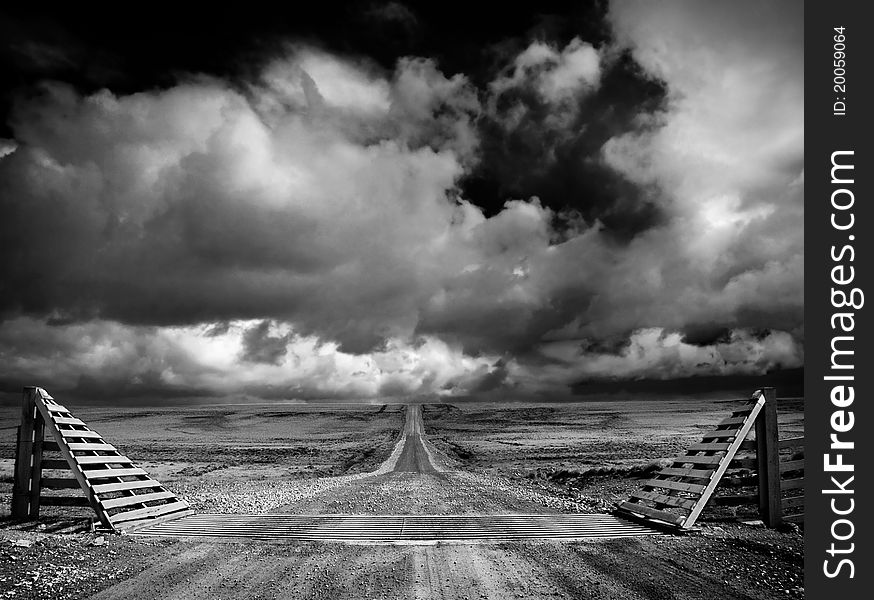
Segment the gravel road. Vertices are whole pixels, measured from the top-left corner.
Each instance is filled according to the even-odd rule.
[[[445,543],[426,545],[349,545],[334,543],[209,543],[180,540],[145,541],[125,536],[109,538],[100,568],[102,573],[113,573],[78,591],[55,588],[54,595],[24,594],[1,597],[118,599],[353,599],[376,598],[502,599],[515,598],[682,599],[695,600],[801,598],[801,537],[742,525],[710,526],[699,536],[639,538],[580,542],[536,541],[495,544]],[[389,514],[504,513],[514,512],[545,513],[574,509],[548,493],[493,476],[464,472],[430,445],[423,430],[419,406],[408,407],[406,424],[390,457],[373,473],[317,480],[261,492],[245,483],[208,507],[211,512],[236,505],[238,499],[247,496],[249,512]],[[38,546],[20,549],[22,554],[39,551]]]

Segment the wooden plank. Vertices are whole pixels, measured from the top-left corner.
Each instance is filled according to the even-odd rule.
[[[672,496],[640,490],[636,490],[631,495],[632,498],[636,498],[656,503],[661,505],[679,508],[689,510],[694,507],[697,499],[685,498],[677,496]]]
[[[53,416],[54,423],[61,425],[71,425],[86,426],[86,424],[80,420],[76,418],[70,418],[55,416]]]
[[[680,515],[654,509],[640,504],[628,502],[622,502],[619,506],[620,509],[639,514],[654,519],[660,520],[678,526],[682,526],[686,518]]]
[[[794,461],[785,461],[779,463],[779,472],[782,473],[794,471],[804,470],[805,464],[805,460],[796,460]]]
[[[781,480],[781,490],[804,489],[804,478],[802,477],[800,478]]]
[[[685,530],[692,527],[703,510],[719,482],[731,463],[738,450],[741,443],[746,437],[756,421],[757,417],[765,404],[765,395],[760,392],[752,397],[756,399],[746,420],[734,441],[724,455],[713,476],[708,483],[698,502],[682,525]]]
[[[717,465],[721,462],[722,456],[698,455],[691,456],[687,455],[673,459],[673,464],[694,464]]]
[[[40,500],[43,506],[64,506],[69,507],[73,506],[78,507],[90,507],[90,504],[88,500],[85,496],[41,496]]]
[[[751,494],[741,494],[718,496],[712,496],[711,500],[715,505],[726,506],[736,506],[748,504],[756,504],[758,500],[758,493]]]
[[[109,444],[103,443],[68,443],[67,445],[71,451],[117,451],[115,447]]]
[[[739,430],[738,428],[728,428],[730,429],[714,430],[710,431],[702,435],[703,440],[715,439],[734,438]]]
[[[779,449],[796,448],[804,448],[804,437],[796,437],[794,438],[790,438],[784,439],[779,441]]]
[[[129,521],[155,517],[182,510],[188,510],[189,506],[187,502],[179,500],[166,504],[128,511],[120,513],[110,516],[112,523],[116,525]]]
[[[102,500],[102,504],[105,509],[109,509],[127,506],[165,499],[174,498],[175,496],[172,492],[166,491],[120,497],[106,500]]]
[[[73,478],[47,478],[43,477],[41,480],[41,487],[49,489],[80,489],[81,487],[78,481]]]
[[[701,493],[706,487],[705,485],[657,479],[650,479],[642,485],[645,487],[653,487],[695,493]]]
[[[158,517],[153,517],[149,519],[142,519],[138,521],[131,521],[122,525],[119,529],[126,533],[132,532],[143,527],[150,527],[159,523],[165,523],[186,517],[194,514],[194,511],[190,509],[183,510]],[[632,518],[629,516],[624,517],[631,522]]]
[[[101,456],[80,456],[76,457],[77,463],[81,465],[102,464],[123,464],[132,463],[133,461],[127,457],[118,455],[114,456],[108,455],[103,455]]]
[[[164,488],[159,482],[150,479],[127,481],[114,483],[98,484],[93,484],[93,489],[95,493],[100,494],[138,489],[151,488]]]
[[[713,451],[716,452],[725,450],[730,446],[730,442],[703,442],[701,443],[692,444],[687,450],[687,452]]]
[[[747,418],[748,417],[730,417],[723,420],[719,423],[720,426],[727,425],[743,425]]]
[[[146,475],[146,473],[143,469],[137,468],[122,468],[120,469],[99,469],[83,470],[82,472],[89,481],[95,479],[114,477],[130,476],[135,475]]]
[[[179,519],[186,516],[192,515],[195,513],[190,509],[179,511],[165,515],[142,520],[128,522],[123,524],[120,528],[123,532],[131,532],[143,527],[146,527]],[[631,517],[626,517],[626,519],[631,520]]]
[[[797,513],[783,516],[783,521],[795,523],[804,522],[804,512],[800,513]]]
[[[66,439],[77,438],[81,439],[92,438],[102,439],[102,436],[96,432],[89,430],[58,429],[62,435]]]
[[[804,496],[794,496],[796,497],[784,498],[781,499],[781,505],[783,509],[804,506]]]
[[[66,460],[54,459],[44,459],[42,462],[42,466],[43,470],[69,470],[70,466]]]
[[[715,469],[679,468],[672,467],[664,468],[657,473],[657,475],[664,476],[674,476],[695,479],[709,479]]]

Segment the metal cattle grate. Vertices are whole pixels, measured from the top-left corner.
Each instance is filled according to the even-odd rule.
[[[426,543],[440,541],[504,541],[534,539],[559,539],[566,540],[633,537],[661,534],[659,530],[612,515],[602,514],[560,514],[446,515],[307,515],[273,514],[197,514],[168,522],[151,525],[137,530],[131,535],[155,537],[210,538],[228,540],[297,541],[328,541],[358,543]]]

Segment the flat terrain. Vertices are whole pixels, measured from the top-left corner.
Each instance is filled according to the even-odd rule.
[[[298,406],[247,406],[136,410],[70,409],[201,511],[315,514],[431,514],[607,512],[612,498],[640,484],[638,477],[649,465],[676,454],[733,407],[733,402],[625,401],[554,405]],[[0,530],[0,598],[709,598],[802,598],[802,538],[796,530],[776,531],[719,520],[724,514],[703,520],[702,534],[578,542],[536,541],[495,544],[367,545],[303,542],[284,544],[155,539],[97,534],[81,530],[82,520],[70,519],[72,509],[53,509],[37,525],[5,522]],[[781,404],[781,421],[785,436],[799,434],[803,426],[799,402]],[[3,457],[11,457],[17,415],[9,409],[1,423]],[[11,459],[2,462],[2,510],[7,511],[11,480]]]
[[[667,464],[670,459],[681,454],[731,411],[744,405],[744,399],[717,400],[663,399],[658,401],[638,400],[589,401],[585,403],[491,404],[481,403],[428,405],[424,407],[424,421],[430,443],[467,471],[490,474],[517,481],[534,479],[564,499],[563,508],[584,512],[608,511],[640,485],[641,478]],[[803,398],[778,400],[778,419],[781,438],[800,437],[804,432]],[[705,516],[727,516],[736,512],[711,508]]]

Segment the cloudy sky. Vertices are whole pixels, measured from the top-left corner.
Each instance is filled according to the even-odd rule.
[[[321,2],[305,11],[173,15],[156,10],[132,21],[78,6],[66,13],[8,12],[0,15],[0,65],[4,73],[0,114],[0,391],[16,395],[24,383],[41,385],[57,395],[134,401],[160,398],[376,398],[388,396],[556,397],[585,381],[756,374],[803,365],[803,18],[801,2],[620,1],[528,4],[528,8],[474,14],[469,3]]]

